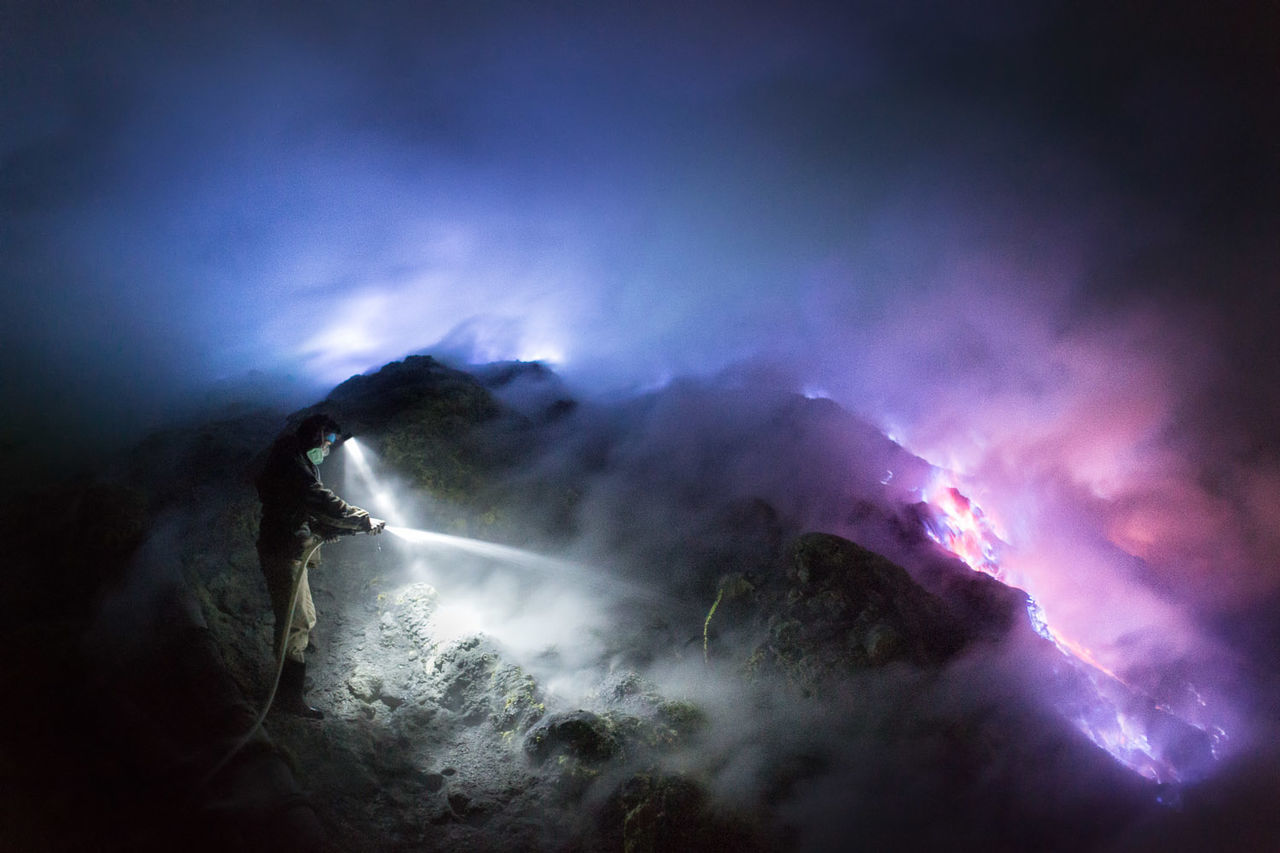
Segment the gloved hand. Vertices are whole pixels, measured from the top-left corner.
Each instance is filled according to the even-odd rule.
[[[366,532],[372,535],[380,534],[384,529],[386,525],[385,520],[375,518],[371,516],[368,516],[364,519],[366,524]]]

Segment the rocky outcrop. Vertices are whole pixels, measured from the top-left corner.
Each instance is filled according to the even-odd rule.
[[[280,744],[253,727],[255,712],[225,665],[222,645],[204,620],[201,600],[212,600],[207,587],[184,576],[181,551],[170,547],[183,529],[158,522],[148,507],[164,502],[141,486],[100,483],[55,488],[8,507],[6,590],[0,636],[13,656],[7,674],[22,696],[0,711],[5,746],[0,778],[11,799],[2,846],[15,850],[193,851],[212,853],[287,849],[327,853],[334,850]]]
[[[685,775],[640,773],[629,778],[612,793],[601,812],[598,823],[604,849],[621,850],[625,853],[658,853],[662,851],[727,850],[743,853],[782,849],[779,839],[772,838],[758,822],[741,813],[732,813],[717,807],[703,785]]]
[[[371,442],[383,460],[414,485],[445,503],[471,509],[486,484],[486,473],[509,461],[509,451],[495,453],[495,445],[484,442],[481,427],[497,420],[504,410],[480,381],[466,373],[451,369],[428,356],[411,356],[400,362],[393,363],[372,374],[353,377],[335,388],[320,406],[345,427]]]
[[[257,507],[251,484],[252,459],[284,423],[258,414],[158,435],[138,448],[121,485],[71,488],[43,499],[35,525],[9,525],[19,575],[6,578],[9,609],[32,608],[17,624],[48,645],[36,659],[58,665],[18,667],[18,681],[34,686],[77,752],[99,740],[119,746],[109,760],[85,759],[92,780],[105,780],[123,760],[130,780],[164,777],[133,795],[112,796],[50,772],[38,781],[84,802],[126,849],[132,820],[168,843],[183,825],[197,826],[208,849],[255,849],[290,831],[312,848],[608,851],[821,849],[824,827],[855,818],[867,849],[902,849],[922,839],[974,850],[984,838],[1053,850],[1054,833],[1082,817],[1115,827],[1133,810],[1133,790],[1090,764],[1088,781],[1105,780],[1099,796],[1066,789],[1081,743],[1003,698],[953,698],[984,644],[998,641],[1025,617],[1024,600],[939,562],[904,567],[834,532],[805,532],[801,518],[845,518],[849,511],[754,492],[841,480],[822,459],[808,459],[800,477],[772,480],[774,441],[745,426],[708,451],[683,431],[700,391],[686,386],[673,406],[647,399],[637,411],[660,415],[662,440],[628,434],[631,415],[588,419],[538,367],[506,366],[479,379],[418,356],[344,383],[318,406],[338,417],[415,491],[429,494],[451,531],[602,543],[619,564],[512,581],[521,596],[554,579],[568,599],[610,608],[604,627],[573,631],[575,663],[563,664],[563,648],[513,648],[458,617],[470,567],[429,583],[395,549],[363,539],[328,546],[311,582],[321,618],[308,659],[311,698],[328,712],[322,723],[272,713],[212,788],[219,797],[192,813],[191,788],[253,718],[271,686],[272,621],[254,547]],[[820,441],[841,431],[845,416],[832,405],[795,398],[776,415],[759,400],[753,421]],[[105,624],[113,655],[59,703],[56,673],[89,666],[79,642],[88,625],[114,613],[130,618]],[[895,812],[900,790],[921,791],[942,831],[915,826],[915,810]],[[906,510],[875,510],[898,524],[901,553],[920,547]],[[752,448],[732,478],[722,464],[742,440]],[[61,849],[83,848],[89,836],[67,830]],[[1021,767],[1046,767],[1022,793]],[[596,580],[609,590],[604,604],[583,593]],[[229,466],[207,466],[210,447],[224,449]],[[149,800],[179,816],[143,818]],[[76,727],[81,707],[94,707],[94,727]],[[64,519],[74,519],[79,538],[58,536]],[[665,457],[670,436],[682,439],[677,461]],[[879,478],[878,458],[859,463]],[[139,559],[141,540],[155,559]],[[34,752],[21,767],[42,766]]]
[[[525,751],[535,762],[542,762],[556,755],[566,755],[585,762],[603,762],[616,755],[620,749],[620,744],[606,723],[594,713],[583,710],[555,714],[541,722],[527,737],[524,744]]]
[[[795,539],[773,572],[766,576],[735,573],[722,577],[705,628],[706,655],[720,654],[718,639],[722,633],[736,638],[730,646],[754,635],[743,667],[756,679],[781,674],[805,696],[821,690],[824,683],[836,681],[857,671],[900,663],[921,667],[938,666],[956,654],[966,643],[965,631],[942,600],[921,588],[902,567],[840,536],[814,532]]]

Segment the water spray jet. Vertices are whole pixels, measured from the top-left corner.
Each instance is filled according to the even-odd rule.
[[[576,568],[573,563],[544,556],[527,550],[471,538],[440,533],[421,529],[396,526],[388,526],[385,531],[411,544],[434,546],[461,551],[494,560],[537,568],[553,569],[559,571]]]
[[[384,531],[409,544],[461,552],[509,565],[515,565],[542,571],[560,577],[571,576],[588,585],[599,586],[606,585],[635,599],[657,600],[666,598],[648,588],[627,582],[579,563],[547,556],[522,548],[408,526],[392,498],[391,491],[380,482],[362,445],[354,438],[349,438],[343,445],[348,451],[356,473],[366,491],[372,496],[375,506],[389,522]]]

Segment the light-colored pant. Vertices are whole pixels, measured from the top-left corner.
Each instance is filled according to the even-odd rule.
[[[299,578],[295,605],[285,644],[287,657],[298,662],[305,662],[304,652],[309,643],[309,635],[318,620],[308,580],[307,567],[301,565],[300,561],[295,561],[293,571],[302,571]],[[280,627],[287,615],[288,601],[286,600],[282,608],[276,610],[276,645],[275,651],[278,660],[279,650],[278,645],[281,632]]]
[[[298,560],[281,561],[270,567],[264,566],[267,583],[275,618],[274,652],[278,660],[283,626],[288,615],[293,577],[298,574],[296,600],[285,641],[286,657],[300,663],[305,661],[304,653],[309,643],[309,634],[316,624],[317,616],[309,585],[307,568],[318,565],[318,550],[312,554],[307,567]]]

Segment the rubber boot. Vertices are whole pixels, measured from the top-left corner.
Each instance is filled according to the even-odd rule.
[[[309,705],[304,698],[306,664],[286,658],[281,674],[273,707],[282,711],[309,719],[322,720],[324,716],[322,711]]]

